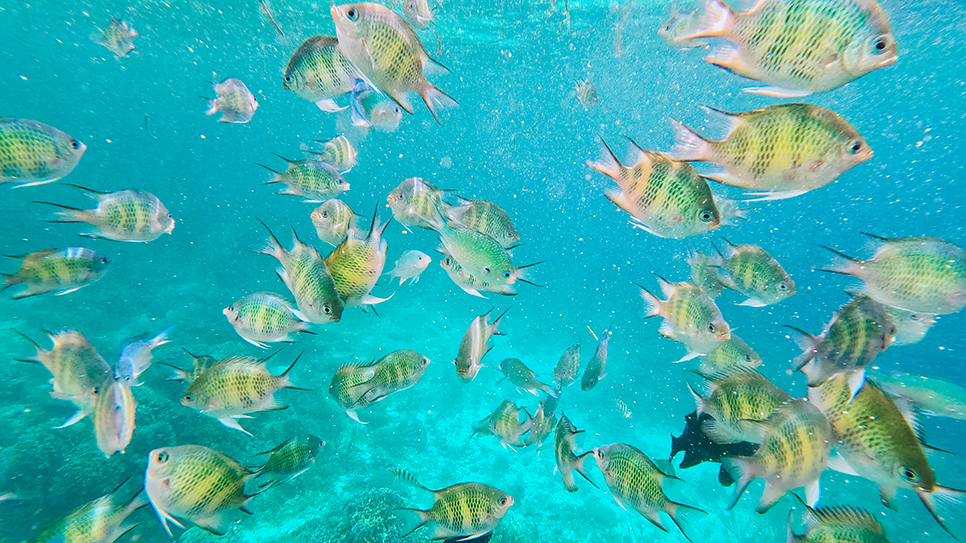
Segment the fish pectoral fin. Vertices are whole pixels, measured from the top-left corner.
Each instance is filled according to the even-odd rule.
[[[820,66],[821,70],[826,70],[836,64],[842,64],[844,69],[845,67],[839,54],[833,53],[821,61]]]
[[[739,306],[756,307],[763,307],[767,305],[763,302],[755,298],[750,298],[738,304]]]
[[[320,110],[330,113],[341,111],[348,109],[348,106],[339,107],[336,102],[332,99],[322,99],[315,102],[315,103]]]
[[[816,480],[811,483],[805,486],[806,502],[809,506],[814,508],[820,497],[820,482],[817,477]]]
[[[812,91],[790,89],[774,86],[764,86],[762,87],[752,87],[744,88],[743,91],[752,94],[782,98],[799,98],[811,95]]]
[[[789,191],[772,191],[752,192],[746,193],[746,196],[753,196],[742,201],[749,202],[770,201],[790,198],[798,196],[809,191],[806,190],[791,190]]]
[[[68,294],[73,292],[77,290],[82,287],[75,287],[69,289],[63,290],[54,294],[56,296],[60,296]]]
[[[77,423],[84,418],[87,414],[83,411],[79,410],[73,415],[63,423],[59,426],[53,427],[53,429],[59,429],[67,427]]]
[[[163,527],[169,536],[173,536],[171,530],[167,523],[169,521],[177,526],[182,529],[185,527],[176,519],[163,509],[158,507],[157,505],[152,502],[159,519],[162,523]]]
[[[223,535],[227,532],[223,525],[224,521],[223,517],[221,513],[216,513],[211,516],[199,518],[194,520],[195,524],[217,535]]]
[[[828,467],[834,471],[849,475],[860,476],[857,472],[842,455],[835,451],[830,454],[828,461]]]
[[[879,486],[880,494],[880,498],[883,505],[894,511],[897,511],[898,504],[897,499],[897,488],[894,486],[889,486],[881,484]]]
[[[247,342],[259,348],[264,349],[268,349],[268,345],[264,344],[266,343],[261,342],[242,336],[242,340],[243,339]]]
[[[241,427],[237,419],[240,418],[252,418],[245,415],[235,415],[233,416],[228,416],[222,417],[217,419],[220,423],[229,428],[235,429],[253,437],[253,434]]]

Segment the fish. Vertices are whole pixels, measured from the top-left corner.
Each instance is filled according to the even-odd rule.
[[[222,117],[217,121],[228,123],[246,123],[250,121],[259,104],[244,83],[237,79],[228,78],[217,84],[213,84],[217,95],[216,99],[209,101],[209,108],[205,114],[211,115],[221,111]]]
[[[859,292],[883,304],[908,311],[935,314],[949,314],[958,312],[966,306],[966,251],[957,245],[943,238],[926,236],[899,238],[888,238],[866,233],[880,245],[870,260],[856,259],[829,247],[822,246],[848,261],[841,266],[820,270],[857,277],[865,282]]]
[[[118,495],[121,491],[119,486],[108,494],[90,501],[73,510],[37,531],[26,543],[112,543],[136,527],[138,524],[125,524],[126,520],[133,512],[147,504],[147,500],[140,491],[127,500],[121,500]]]
[[[385,95],[370,86],[362,79],[357,79],[353,85],[350,97],[351,117],[352,125],[363,129],[374,128],[383,132],[391,133],[397,129],[402,119],[402,109],[394,101],[385,99]]]
[[[111,367],[83,334],[74,330],[62,330],[57,332],[46,332],[53,345],[48,351],[44,349],[26,335],[20,334],[33,344],[37,351],[35,355],[21,361],[42,364],[52,375],[51,381],[52,387],[51,397],[72,402],[79,410],[58,428],[69,426],[94,412],[97,390],[111,375]]]
[[[560,358],[554,370],[554,379],[560,387],[564,387],[569,386],[575,382],[579,374],[580,358],[580,343],[577,343],[567,348]]]
[[[757,513],[766,513],[783,496],[795,488],[805,486],[806,502],[813,507],[819,498],[819,478],[828,465],[832,435],[831,427],[821,411],[804,399],[795,399],[784,403],[775,409],[760,427],[758,440],[761,444],[756,453],[751,457],[733,456],[722,458],[722,464],[738,481],[728,509],[733,508],[753,479],[764,478],[765,488],[756,508]]]
[[[671,13],[668,20],[663,23],[658,31],[658,35],[670,46],[681,49],[687,49],[707,46],[706,42],[699,39],[683,39],[682,37],[694,32],[697,28],[701,18],[699,11],[697,9],[687,14],[679,12],[673,1],[671,4]]]
[[[772,200],[793,197],[826,186],[854,167],[872,158],[873,150],[854,127],[834,111],[810,104],[794,103],[776,105],[753,111],[733,113],[706,107],[704,111],[717,114],[728,128],[722,140],[708,140],[678,121],[671,121],[675,134],[675,145],[670,154],[673,160],[710,162],[724,170],[701,175],[706,178],[729,186],[760,191],[750,194],[762,200]],[[784,0],[789,3],[809,0]]]
[[[594,448],[593,453],[607,485],[619,506],[625,510],[629,506],[663,531],[668,531],[660,519],[659,512],[664,511],[678,527],[689,541],[693,541],[687,531],[686,512],[706,513],[698,508],[672,501],[664,492],[661,486],[665,479],[679,479],[672,474],[665,473],[645,454],[633,446],[621,442],[605,446]]]
[[[92,416],[98,448],[109,458],[116,452],[124,453],[132,438],[134,429],[137,403],[129,385],[111,375],[96,390],[96,399]]]
[[[448,73],[446,68],[429,57],[415,32],[403,18],[383,5],[370,3],[355,3],[338,6],[333,3],[330,10],[335,25],[340,50],[358,69],[367,81],[390,97],[409,113],[413,114],[413,107],[406,93],[413,92],[419,95],[439,124],[438,108],[458,105],[455,100],[427,81],[423,74],[428,67]]]
[[[251,413],[285,409],[289,407],[279,403],[274,396],[277,391],[284,389],[306,390],[295,387],[292,383],[289,373],[298,361],[298,357],[281,375],[272,376],[267,368],[267,359],[257,359],[237,356],[221,360],[208,368],[191,383],[181,398],[181,403],[217,420],[225,426],[252,435],[240,426],[238,418],[250,418]]]
[[[266,227],[269,232],[269,242],[257,252],[275,257],[282,265],[275,272],[293,295],[300,313],[310,322],[321,324],[340,321],[345,306],[329,268],[316,249],[302,242],[293,230],[293,248],[287,252],[272,232]]]
[[[739,366],[709,374],[694,373],[702,380],[687,383],[696,403],[696,411],[699,416],[706,413],[714,419],[703,423],[703,433],[716,443],[723,444],[745,441],[759,444],[761,424],[780,406],[792,400],[789,394],[776,386],[764,376],[753,370]]]
[[[118,59],[122,58],[135,49],[134,38],[139,36],[138,32],[130,26],[128,22],[118,18],[112,18],[108,26],[101,30],[97,30],[91,35],[91,39],[114,53]]]
[[[626,403],[622,400],[618,398],[615,398],[615,402],[621,414],[624,418],[629,418],[633,415]]]
[[[830,458],[829,467],[834,470],[863,477],[879,485],[882,503],[893,510],[897,509],[896,494],[898,487],[914,491],[935,519],[946,531],[951,533],[945,518],[937,507],[937,502],[959,501],[966,492],[939,485],[934,472],[927,459],[920,439],[919,428],[911,412],[900,410],[897,403],[871,379],[867,378],[865,384],[853,397],[849,387],[848,374],[837,374],[817,387],[808,387],[808,399],[825,414],[833,430],[832,446],[839,454]]]
[[[645,318],[659,316],[665,319],[658,331],[662,336],[684,344],[688,352],[679,362],[710,353],[730,338],[730,327],[724,320],[716,304],[699,286],[687,282],[671,283],[657,276],[663,294],[668,298],[662,301],[655,295],[639,285],[642,297],[648,307]]]
[[[192,367],[186,370],[165,363],[174,369],[174,373],[167,379],[170,381],[182,381],[190,384],[200,376],[206,370],[218,362],[217,359],[209,355],[195,355],[185,349],[185,353],[192,358]]]
[[[491,310],[475,318],[463,336],[457,355],[454,361],[458,375],[462,382],[467,383],[473,380],[482,366],[481,360],[493,347],[488,345],[490,338],[495,335],[503,335],[498,330],[498,323],[509,308],[491,323],[487,323]]]
[[[686,425],[680,436],[671,435],[671,449],[670,458],[671,462],[679,452],[684,452],[684,456],[680,464],[680,469],[686,469],[705,462],[721,463],[722,458],[730,456],[753,456],[759,448],[759,444],[744,441],[733,443],[726,443],[720,444],[713,441],[704,431],[707,422],[713,419],[710,414],[693,412],[686,416]],[[723,465],[719,468],[718,479],[720,484],[725,487],[733,485],[735,481]]]
[[[490,415],[473,425],[473,436],[495,436],[504,448],[508,448],[515,451],[515,447],[522,447],[526,446],[523,435],[530,431],[533,421],[525,409],[517,407],[514,401],[504,400]],[[522,411],[525,417],[524,421],[520,423],[519,416]]]
[[[310,217],[320,240],[332,246],[338,246],[350,236],[356,237],[358,233],[358,221],[360,216],[354,213],[344,201],[335,198],[328,200],[311,212]]]
[[[550,386],[537,380],[535,373],[531,370],[520,360],[516,358],[505,358],[499,365],[500,370],[504,373],[505,378],[512,384],[519,389],[529,392],[534,395],[538,395],[537,389],[549,395],[556,396],[557,392],[553,390]]]
[[[264,477],[267,478],[257,486],[261,489],[266,489],[279,484],[290,481],[304,473],[314,465],[317,456],[326,443],[314,435],[308,434],[301,434],[283,442],[271,450],[259,453],[259,456],[269,454],[267,461],[255,472],[254,481]]]
[[[586,79],[581,81],[577,81],[575,85],[575,91],[579,103],[584,107],[585,111],[590,109],[598,105],[599,101],[598,95],[596,87],[590,79]]]
[[[717,271],[718,261],[713,257],[702,253],[689,251],[686,262],[689,266],[691,271],[692,283],[700,287],[707,293],[710,298],[715,299],[722,293],[724,286],[719,279]]]
[[[701,365],[698,370],[700,373],[709,374],[721,370],[737,367],[748,369],[755,369],[763,364],[762,358],[741,339],[736,334],[732,333],[730,339],[722,343],[711,352],[700,357]]]
[[[348,237],[324,259],[333,279],[337,291],[345,306],[350,307],[361,305],[373,305],[384,302],[390,298],[379,298],[371,295],[371,291],[383,272],[387,251],[387,243],[382,235],[391,220],[381,223],[376,207],[366,238],[359,240]]]
[[[395,264],[394,269],[387,273],[390,277],[390,281],[398,277],[401,286],[405,280],[411,280],[410,285],[418,281],[420,276],[425,270],[431,262],[431,258],[427,255],[417,250],[411,250],[402,254]]]
[[[79,247],[68,247],[63,249],[50,248],[19,256],[4,255],[10,258],[21,259],[20,269],[11,274],[0,274],[3,281],[0,291],[15,285],[26,285],[25,289],[12,296],[13,300],[53,292],[58,296],[70,293],[96,282],[106,273],[111,259],[92,250]]]
[[[721,257],[716,271],[719,282],[725,287],[748,297],[739,305],[757,307],[776,304],[796,294],[796,284],[778,262],[758,245],[736,245],[725,239],[728,244],[725,255]]]
[[[587,474],[585,464],[587,458],[594,458],[594,451],[590,450],[578,455],[576,453],[576,436],[584,431],[579,429],[562,413],[560,419],[555,428],[554,443],[554,448],[556,464],[555,469],[560,472],[565,488],[568,492],[576,492],[578,489],[574,480],[573,471],[576,471],[595,487],[599,488]]]
[[[404,0],[402,4],[402,13],[413,26],[420,29],[425,29],[429,27],[429,24],[434,22],[434,11],[429,6],[428,0]]]
[[[290,58],[283,75],[283,88],[291,91],[303,98],[314,103],[322,110],[328,112],[335,112],[346,109],[337,105],[334,99],[351,91],[353,83],[359,76],[358,70],[343,54],[338,45],[338,39],[333,36],[314,36],[305,40]]]
[[[264,184],[283,184],[287,188],[277,193],[281,195],[290,195],[300,197],[310,203],[321,203],[333,198],[350,189],[350,185],[336,168],[320,160],[309,159],[291,160],[278,156],[288,163],[287,169],[283,172],[276,171],[264,165],[257,164],[275,174],[273,179]]]
[[[439,490],[432,490],[420,484],[410,473],[395,468],[392,472],[408,484],[434,494],[434,503],[430,509],[424,510],[405,508],[400,510],[410,512],[417,516],[418,523],[401,537],[406,537],[420,527],[429,526],[431,531],[428,537],[435,540],[452,539],[459,541],[467,541],[491,533],[498,525],[514,502],[513,497],[494,487],[483,483],[469,482],[455,484]]]
[[[888,313],[896,330],[892,345],[908,345],[920,342],[925,336],[936,320],[936,314],[912,312],[886,305],[884,307]]]
[[[154,449],[149,453],[144,482],[144,488],[159,519],[168,535],[172,536],[168,521],[184,529],[178,517],[214,534],[221,535],[227,532],[228,524],[223,515],[226,511],[237,508],[247,512],[246,507],[253,496],[245,492],[245,483],[254,476],[253,472],[221,452],[200,445],[184,445]]]
[[[323,162],[327,163],[342,173],[346,173],[352,169],[357,163],[358,152],[345,135],[340,135],[324,142],[317,140],[315,141],[323,144],[323,151],[316,151],[306,150],[305,152],[315,156]]]
[[[443,249],[438,250],[443,256],[440,261],[441,267],[445,270],[450,279],[466,293],[486,299],[479,291],[499,294],[509,296],[513,296],[517,294],[514,286],[509,284],[497,285],[482,281],[476,278],[466,270],[450,255]]]
[[[0,184],[13,182],[16,188],[40,185],[57,181],[70,173],[77,165],[87,148],[85,144],[58,129],[33,120],[0,116]]]
[[[946,417],[961,420],[966,420],[966,388],[949,380],[933,377],[896,372],[885,373],[876,372],[870,376],[882,389],[891,395],[904,398],[914,403],[918,409],[929,415]]]
[[[884,528],[874,515],[863,509],[851,506],[835,506],[813,509],[805,504],[806,533],[799,535],[793,529],[793,511],[789,511],[787,537],[787,543],[821,543],[841,541],[850,541],[856,543],[888,543]]]
[[[706,0],[699,26],[692,32],[685,34],[682,39],[720,37],[732,43],[718,48],[703,60],[740,76],[764,82],[769,86],[748,88],[746,92],[778,97],[801,97],[838,88],[873,71],[893,64],[897,58],[897,46],[886,15],[875,0],[760,0],[749,12],[737,13],[719,0]]]
[[[585,368],[581,381],[581,390],[588,391],[595,387],[598,382],[606,376],[605,370],[607,359],[607,350],[612,331],[608,329],[604,331],[593,356]]]
[[[440,219],[440,224],[436,231],[439,235],[441,246],[441,252],[448,254],[465,270],[478,280],[494,285],[513,285],[518,281],[530,283],[526,278],[526,269],[539,263],[517,267],[513,264],[511,255],[498,240],[487,234],[444,223]]]
[[[129,190],[114,192],[103,192],[72,185],[85,191],[99,202],[95,209],[80,209],[49,202],[39,202],[59,208],[57,219],[50,222],[67,223],[87,223],[98,229],[94,232],[78,234],[82,236],[128,242],[148,242],[156,240],[164,234],[171,234],[176,224],[170,213],[157,197],[147,191]]]
[[[818,337],[794,327],[786,326],[797,333],[795,339],[805,351],[793,361],[793,369],[807,375],[809,386],[818,386],[836,373],[848,372],[854,379],[849,383],[853,396],[862,386],[865,367],[890,346],[896,330],[884,306],[865,296],[858,296],[834,313],[832,319]]]
[[[224,309],[223,313],[242,339],[253,345],[262,349],[268,349],[267,343],[278,342],[293,342],[291,334],[297,332],[310,332],[310,327],[307,317],[294,308],[289,301],[276,294],[268,292],[262,292],[245,296]]]
[[[631,225],[659,237],[679,239],[702,234],[720,227],[721,217],[710,188],[707,183],[689,163],[674,161],[664,155],[643,149],[632,142],[630,166],[620,162],[605,142],[601,140],[603,155],[597,162],[586,162],[590,167],[612,178],[620,188],[605,190],[605,196],[616,205],[631,215]]]
[[[546,439],[554,430],[557,423],[557,419],[554,413],[556,398],[549,396],[545,400],[540,403],[531,420],[531,427],[524,441],[525,446],[536,445],[541,446]]]
[[[126,339],[121,344],[118,359],[114,366],[114,377],[132,388],[141,384],[137,382],[139,375],[145,371],[151,365],[153,357],[153,349],[170,342],[168,335],[174,327],[170,326],[160,333],[153,337],[146,333]]]
[[[372,379],[375,373],[375,361],[367,363],[347,363],[340,366],[333,376],[329,390],[330,397],[344,409],[349,417],[362,424],[368,424],[360,419],[356,411],[365,406],[359,399],[369,390],[359,387]]]
[[[355,386],[351,393],[358,396],[355,404],[361,406],[367,406],[382,400],[390,394],[412,387],[421,379],[430,361],[428,358],[412,350],[398,350],[389,353],[374,363],[372,377],[365,382]]]
[[[506,249],[511,249],[520,241],[520,237],[515,228],[507,212],[496,204],[485,200],[463,200],[459,206],[445,206],[445,215],[451,221],[464,228],[486,234],[494,238]]]
[[[393,217],[396,221],[405,226],[417,226],[421,228],[434,230],[440,227],[441,220],[440,215],[443,207],[442,196],[445,191],[438,188],[422,178],[415,177],[406,179],[387,195],[387,201],[393,213]]]

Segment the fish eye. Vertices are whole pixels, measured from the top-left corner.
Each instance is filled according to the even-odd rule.
[[[332,309],[330,305],[328,304],[324,304],[322,308],[323,312],[328,315],[332,313]]]
[[[167,452],[161,451],[156,455],[155,460],[158,463],[163,463],[167,462],[169,458],[169,454]]]
[[[290,75],[285,75],[284,77],[284,81],[290,83],[292,82],[292,76]]]
[[[491,268],[489,267],[484,267],[483,270],[485,273],[489,273],[491,272]]]
[[[80,148],[80,143],[79,141],[75,139],[71,139],[71,147],[76,150]]]
[[[328,218],[328,211],[323,211],[321,215],[323,219],[324,218]]]
[[[356,9],[354,8],[350,8],[346,13],[347,16],[350,21],[356,21],[358,18],[358,13]]]
[[[711,221],[713,217],[713,213],[712,212],[708,210],[703,210],[699,216],[699,217],[702,222],[707,222]]]
[[[850,148],[849,148],[852,154],[857,154],[862,148],[862,144],[859,140],[855,140],[851,143]]]
[[[910,481],[914,482],[918,482],[920,478],[917,472],[913,469],[909,467],[901,467],[901,473],[902,477]]]
[[[752,362],[752,359],[750,355],[746,354],[744,357],[744,360],[749,363]]]
[[[189,394],[185,394],[187,395],[184,395],[183,400],[187,401],[188,402],[192,402],[193,400],[193,396]]]
[[[393,106],[392,110],[394,114],[398,114],[402,112],[398,106]]]
[[[875,52],[879,53],[884,52],[888,45],[888,40],[884,37],[876,40],[873,46]]]
[[[783,283],[780,283],[778,286],[779,290],[786,291],[788,288],[787,284]]]
[[[501,497],[499,501],[499,505],[505,505],[507,502],[507,498],[505,497]]]
[[[504,271],[503,273],[503,277],[507,279],[509,279],[511,276],[512,275],[510,271]]]
[[[716,332],[716,326],[712,323],[711,322],[708,326],[708,331],[712,333]]]

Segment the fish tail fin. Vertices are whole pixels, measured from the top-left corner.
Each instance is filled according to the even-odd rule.
[[[52,220],[47,222],[64,223],[73,223],[90,222],[93,218],[93,212],[89,210],[85,210],[50,202],[40,201],[35,201],[35,203],[53,206],[59,209],[55,214],[57,220]]]
[[[438,88],[427,82],[420,95],[424,102],[438,124],[441,124],[438,114],[438,109],[458,106],[457,101]]]
[[[709,0],[705,2],[703,14],[700,19],[697,28],[691,33],[679,37],[679,40],[684,41],[704,37],[727,37],[731,35],[734,25],[735,19],[735,15],[734,11],[720,0]]]
[[[601,158],[593,162],[587,160],[587,165],[596,170],[616,180],[620,177],[623,167],[620,161],[611,149],[601,137],[598,137],[601,147]]]
[[[644,318],[649,318],[662,315],[663,303],[659,298],[642,286],[635,283],[641,290],[641,296],[647,305],[647,312]]]
[[[846,275],[856,275],[863,265],[863,261],[857,259],[842,252],[827,246],[819,245],[819,247],[827,250],[846,260],[847,262],[844,266],[832,268],[820,268],[816,271],[821,271]]]
[[[669,156],[674,160],[685,161],[705,161],[710,159],[711,155],[711,145],[709,141],[679,121],[674,119],[670,119],[674,133],[674,137],[675,143]]]
[[[809,382],[810,386],[816,386],[812,384],[813,379],[807,366],[818,354],[818,349],[822,342],[822,340],[797,327],[786,325],[784,327],[797,333],[793,339],[805,351],[793,360],[793,371],[801,371],[809,377]]]
[[[966,491],[935,485],[931,493],[918,489],[916,490],[917,494],[925,506],[936,520],[950,536],[958,540],[958,538],[950,529],[946,522],[946,517],[942,515],[941,509],[945,509],[947,507],[937,508],[937,501],[943,506],[958,505],[962,503]]]
[[[284,259],[286,252],[282,247],[278,239],[267,225],[259,219],[255,219],[261,223],[264,228],[268,231],[269,239],[267,243],[260,248],[254,251],[259,254],[265,254],[277,258],[280,262]]]
[[[732,496],[727,507],[728,510],[732,509],[737,503],[743,494],[748,485],[758,476],[755,474],[754,465],[749,457],[722,457],[722,465],[737,482],[735,487],[735,491]]]
[[[591,479],[589,477],[586,471],[585,462],[588,457],[593,458],[593,452],[594,451],[590,450],[578,456],[572,468],[579,473],[589,482],[596,488],[600,487]]]
[[[0,285],[0,291],[4,290],[12,286],[21,282],[21,280],[14,274],[0,274],[0,279],[2,279],[2,285]]]
[[[664,510],[680,530],[687,540],[694,541],[691,535],[691,527],[693,518],[698,514],[707,514],[707,512],[701,509],[681,503],[675,502],[669,500]]]
[[[412,524],[412,527],[408,528],[402,536],[404,538],[408,536],[418,529],[426,524],[430,519],[428,511],[411,508],[398,508],[393,511],[400,512],[406,512],[416,516],[412,521],[407,521],[407,524]]]
[[[284,372],[278,377],[279,381],[280,388],[298,389],[298,387],[294,387],[292,383],[291,379],[289,375],[290,371],[295,367],[301,357],[305,353],[302,351]],[[307,390],[306,388],[301,390]]]
[[[212,115],[218,112],[219,108],[218,99],[209,99],[205,98],[209,104],[208,108],[206,111],[206,115]]]

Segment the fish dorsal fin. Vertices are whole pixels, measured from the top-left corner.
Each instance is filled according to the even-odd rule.
[[[920,419],[920,412],[916,405],[909,399],[901,396],[896,397],[892,397],[893,402],[906,422],[916,435],[921,445],[925,445],[925,434]],[[883,393],[888,399],[889,395],[884,390]],[[881,388],[876,385],[877,388]]]
[[[676,292],[677,288],[675,284],[665,279],[659,275],[655,274],[660,286],[663,295],[669,298]]]
[[[743,365],[737,365],[708,371],[693,370],[694,373],[713,383],[717,383],[728,378],[740,375],[749,375],[756,374],[764,378],[755,368]]]
[[[823,507],[812,511],[815,522],[828,526],[853,526],[863,528],[877,534],[883,535],[884,531],[882,526],[872,514],[864,510],[850,506],[832,506],[828,507]],[[812,525],[810,521],[809,525],[810,529]]]
[[[723,125],[725,129],[725,133],[720,140],[726,140],[735,130],[748,122],[744,118],[745,114],[739,114],[733,113],[707,106],[703,106],[702,109],[713,117],[717,123]]]

